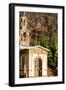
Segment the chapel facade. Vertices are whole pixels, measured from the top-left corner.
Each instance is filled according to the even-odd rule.
[[[47,59],[48,55],[48,51],[50,51],[48,49],[43,47],[39,45],[35,46],[30,46],[30,32],[31,34],[30,30],[27,29],[27,25],[28,21],[27,23],[27,18],[25,14],[24,14],[21,19],[22,19],[21,26],[22,24],[22,29],[20,29],[19,38],[19,46],[20,44],[19,49],[20,56],[19,59],[20,57],[19,61],[20,59],[19,63],[20,65],[19,66],[20,70],[19,75],[20,78],[24,78],[37,77],[46,77],[48,74],[47,70],[48,68],[48,57]]]

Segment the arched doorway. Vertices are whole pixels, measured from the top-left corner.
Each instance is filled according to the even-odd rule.
[[[34,67],[34,75],[35,77],[39,77],[42,76],[42,62],[41,58],[35,58]]]

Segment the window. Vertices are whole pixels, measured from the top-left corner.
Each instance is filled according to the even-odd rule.
[[[26,32],[23,33],[24,41],[27,41],[27,36]]]
[[[23,26],[25,26],[25,20],[23,20]]]
[[[21,33],[21,42],[23,39],[23,37]]]

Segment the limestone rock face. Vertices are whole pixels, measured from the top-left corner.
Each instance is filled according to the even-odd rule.
[[[27,33],[25,36],[26,37],[29,39],[27,40],[26,45],[31,45],[31,46],[34,45],[42,45],[44,37],[44,36],[48,36],[50,42],[53,36],[54,31],[57,35],[57,28],[58,30],[57,23],[57,14],[53,13],[55,14],[51,13],[41,13],[37,12],[39,13],[33,12],[20,12],[20,23],[19,21],[20,25],[19,23],[20,31],[20,33],[25,31],[25,33]],[[21,39],[22,34],[20,37]],[[25,43],[24,40],[23,43],[24,43]],[[26,44],[23,44],[24,46]],[[28,36],[27,35],[28,33]]]

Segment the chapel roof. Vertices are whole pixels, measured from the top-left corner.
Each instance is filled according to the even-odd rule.
[[[19,46],[20,50],[29,49],[35,49],[40,48],[46,51],[51,51],[49,49],[42,47],[44,46],[38,45],[36,46]]]

